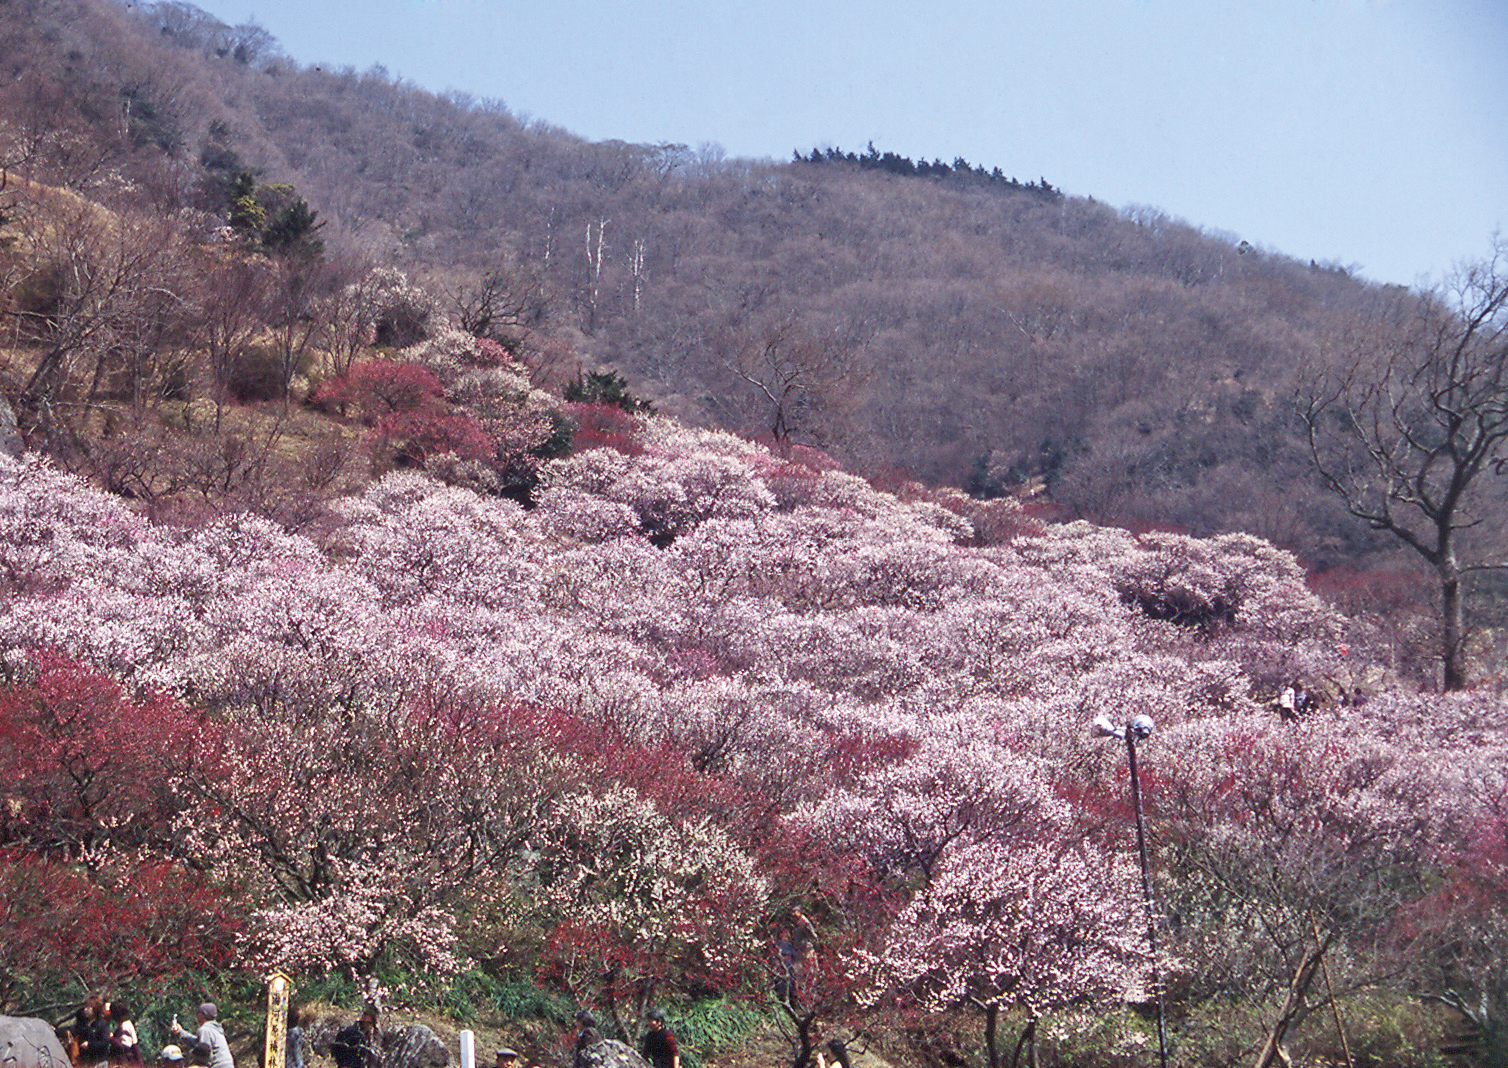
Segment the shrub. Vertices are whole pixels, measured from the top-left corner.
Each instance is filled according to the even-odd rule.
[[[604,403],[569,403],[566,410],[575,428],[570,440],[570,452],[583,452],[593,448],[610,448],[626,455],[640,455],[644,450],[638,439],[639,421],[621,407]]]
[[[322,383],[315,395],[315,403],[323,408],[351,415],[369,426],[394,413],[430,412],[443,409],[441,382],[432,371],[416,363],[373,360],[356,364],[345,374]]]
[[[611,406],[619,408],[629,414],[653,414],[653,408],[650,403],[634,396],[628,390],[626,381],[614,371],[581,373],[573,382],[567,383],[563,390],[563,398],[568,402]]]

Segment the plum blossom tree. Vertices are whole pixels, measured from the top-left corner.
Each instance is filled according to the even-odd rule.
[[[168,980],[188,972],[212,973],[236,966],[237,940],[245,921],[239,897],[174,861],[135,855],[118,855],[96,872],[85,872],[69,861],[47,858],[13,845],[0,851],[0,1004],[13,1007],[21,997],[50,982],[82,982],[92,988]]]
[[[965,843],[1026,841],[1035,838],[1063,815],[1062,806],[1035,761],[993,744],[949,736],[944,730],[928,731],[900,761],[867,769],[819,803],[803,810],[803,815],[830,835],[867,853],[873,866],[888,878],[930,884],[946,854]]]
[[[403,958],[414,967],[452,972],[460,964],[454,907],[483,873],[506,865],[541,828],[559,792],[570,782],[570,769],[555,759],[535,721],[524,711],[469,709],[418,701],[388,716],[358,715],[342,723],[323,718],[301,723],[246,717],[227,728],[188,787],[197,804],[180,819],[186,850],[198,865],[252,876],[269,904],[257,911],[245,942],[252,959],[267,966],[368,975],[382,956]]]
[[[984,1011],[986,1046],[991,1068],[999,1068],[998,1019],[1002,1008],[1021,1007],[1029,1021],[1020,1043],[1034,1043],[1037,1020],[1049,1010],[1136,997],[1146,962],[1146,949],[1137,916],[1137,876],[1129,858],[1062,835],[1029,843],[971,842],[949,849],[929,883],[898,916],[874,965],[879,980],[908,991],[929,1007],[973,1006]]]
[[[561,797],[549,820],[539,829],[537,861],[523,874],[532,908],[550,932],[541,964],[542,974],[582,1003],[602,1006],[625,1035],[653,1003],[675,989],[736,987],[740,970],[757,949],[756,923],[769,890],[753,859],[708,819],[677,821],[631,789],[616,787],[601,793],[578,792]]]
[[[119,681],[50,650],[38,650],[34,655],[6,663],[7,686],[0,690],[0,782],[6,783],[0,843],[20,842],[36,854],[98,866],[118,852],[165,845],[162,826],[175,815],[174,787],[188,761],[190,743],[200,724],[177,700],[151,692],[132,699]]]
[[[1233,990],[1253,992],[1275,1004],[1256,1064],[1288,1060],[1288,1046],[1305,1020],[1339,996],[1385,982],[1395,963],[1366,949],[1385,933],[1401,906],[1423,893],[1428,870],[1427,844],[1454,819],[1438,801],[1457,795],[1450,774],[1428,768],[1405,746],[1377,731],[1362,717],[1327,716],[1287,725],[1271,714],[1248,714],[1172,727],[1164,736],[1157,775],[1149,790],[1152,818],[1163,847],[1156,868],[1163,875],[1160,896],[1177,937],[1171,951],[1183,966],[1172,978],[1196,998]],[[1329,961],[1328,988],[1320,992],[1322,964]]]

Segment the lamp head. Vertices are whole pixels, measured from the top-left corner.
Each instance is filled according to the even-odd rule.
[[[1123,737],[1121,731],[1115,727],[1106,715],[1101,714],[1094,719],[1091,725],[1091,737]]]
[[[1133,737],[1138,740],[1142,740],[1151,736],[1154,730],[1153,720],[1145,714],[1138,714],[1130,720],[1128,727]]]

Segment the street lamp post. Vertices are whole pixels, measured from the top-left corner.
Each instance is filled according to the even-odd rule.
[[[1153,985],[1156,996],[1160,1067],[1167,1068],[1168,1063],[1165,1020],[1164,994],[1158,961],[1157,914],[1150,872],[1137,760],[1137,742],[1151,736],[1155,727],[1152,719],[1143,713],[1129,718],[1123,727],[1116,728],[1106,716],[1097,717],[1092,727],[1096,737],[1115,737],[1124,740],[1127,747],[1131,792],[1135,817],[1138,851],[1147,919],[1147,937],[1151,959]]]

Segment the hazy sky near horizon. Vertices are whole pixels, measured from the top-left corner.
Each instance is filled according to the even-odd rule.
[[[1355,266],[1365,278],[1409,285],[1439,281],[1454,263],[1487,256],[1494,231],[1508,228],[1508,2],[1501,0],[868,0],[337,0],[195,0],[199,6],[229,24],[257,21],[299,62],[365,70],[377,64],[419,87],[501,100],[514,113],[590,139],[720,145],[729,156],[783,159],[821,145],[862,152],[868,144],[914,158],[963,158],[1026,180],[1044,178],[1071,196],[1091,196],[1119,208],[1139,204],[1293,257]]]

